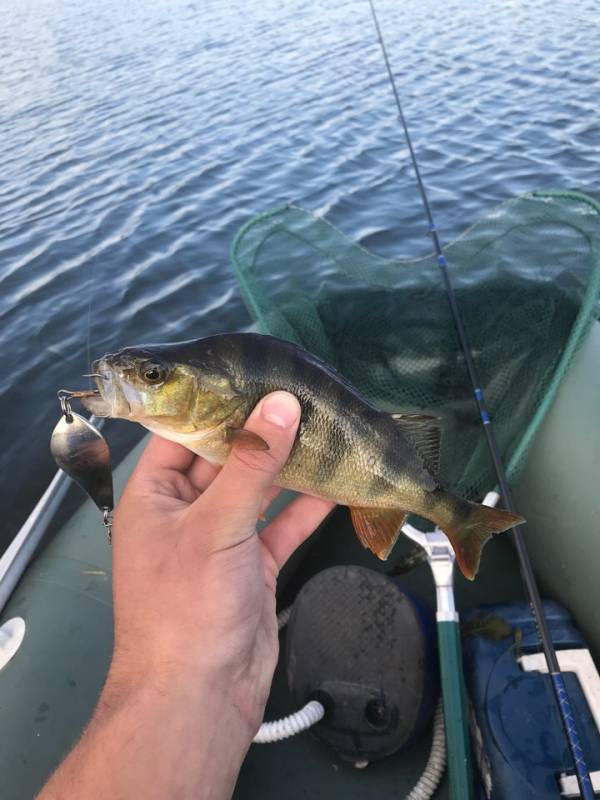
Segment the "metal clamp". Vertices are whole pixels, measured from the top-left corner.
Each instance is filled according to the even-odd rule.
[[[445,621],[458,622],[458,617],[454,601],[453,586],[453,574],[455,559],[455,554],[446,535],[438,527],[433,531],[425,533],[408,524],[404,524],[401,531],[409,538],[424,549],[427,555],[427,560],[431,569],[436,587],[437,605],[436,617],[437,621]]]
[[[446,621],[457,622],[459,618],[455,606],[453,590],[453,574],[455,559],[455,553],[445,533],[437,527],[431,532],[423,532],[408,524],[404,524],[401,531],[410,539],[424,549],[432,572],[436,588],[437,602],[436,621]],[[496,505],[499,499],[498,493],[493,491],[488,493],[484,499],[483,504],[492,507]]]
[[[57,395],[61,408],[61,412],[65,418],[66,422],[70,424],[73,420],[72,408],[71,407],[70,400],[73,395],[71,391],[64,389],[58,389]]]

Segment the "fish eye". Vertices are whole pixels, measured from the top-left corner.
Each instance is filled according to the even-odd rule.
[[[164,382],[167,376],[167,370],[163,365],[153,361],[147,361],[142,364],[140,368],[140,374],[144,381],[149,384],[154,385]]]

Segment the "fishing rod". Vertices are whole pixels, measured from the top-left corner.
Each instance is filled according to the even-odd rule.
[[[488,447],[496,472],[501,493],[507,510],[514,512],[514,507],[506,473],[483,392],[462,316],[451,281],[446,260],[419,167],[415,151],[400,100],[373,0],[368,0],[401,123],[405,136],[434,247],[458,337],[478,408]],[[573,760],[581,797],[585,800],[594,800],[594,793],[581,746],[563,676],[558,661],[520,524],[512,529],[523,579],[551,680],[558,709]]]

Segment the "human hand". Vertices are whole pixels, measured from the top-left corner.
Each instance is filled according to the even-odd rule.
[[[272,484],[290,453],[300,419],[300,405],[294,396],[279,391],[261,400],[244,427],[260,435],[269,445],[269,451],[251,451],[235,445],[222,471],[178,445],[153,436],[118,503],[113,526],[113,568],[115,627],[115,650],[112,670],[137,680],[192,682],[217,669],[250,740],[260,723],[277,659],[278,637],[275,609],[275,589],[278,572],[291,553],[307,538],[334,506],[331,502],[300,495],[257,535],[257,517],[279,492]]]
[[[269,451],[247,451],[236,445],[221,471],[179,445],[154,437],[144,452],[118,504],[113,525],[113,579],[115,642],[112,664],[95,712],[82,738],[42,790],[39,800],[138,798],[149,800],[225,800],[231,796],[242,761],[261,720],[277,657],[278,641],[274,594],[277,574],[284,562],[330,511],[334,504],[304,495],[294,500],[257,536],[255,527],[259,514],[278,493],[272,483],[289,455],[299,425],[300,407],[295,397],[279,391],[261,400],[244,427],[260,435],[269,445]]]

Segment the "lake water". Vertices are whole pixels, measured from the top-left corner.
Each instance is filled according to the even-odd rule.
[[[238,227],[256,213],[290,200],[323,215],[363,245],[383,255],[411,256],[428,250],[423,215],[366,0],[294,0],[93,2],[86,0],[1,2],[0,51],[0,377],[2,545],[8,542],[54,473],[47,445],[59,412],[54,393],[60,387],[83,388],[90,358],[126,344],[189,338],[243,328],[250,324],[229,264],[228,249]],[[575,188],[600,197],[600,34],[597,0],[424,0],[406,3],[378,0],[381,23],[439,228],[448,241],[505,198],[539,187]],[[136,437],[136,427],[121,423],[111,429],[111,443],[118,457]]]

